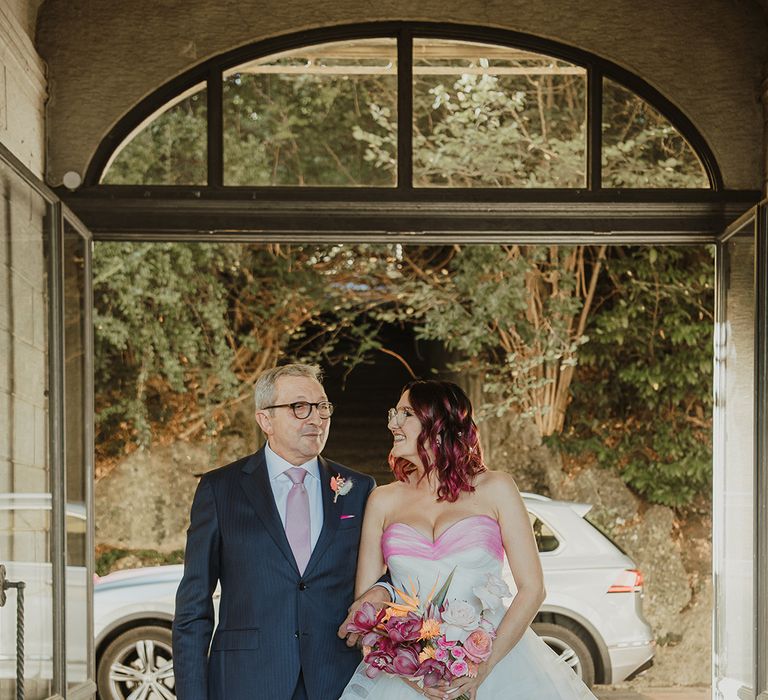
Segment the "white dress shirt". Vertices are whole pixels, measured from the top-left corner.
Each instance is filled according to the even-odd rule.
[[[310,546],[313,551],[321,531],[323,523],[323,507],[319,465],[316,457],[301,465],[293,465],[275,453],[267,443],[265,450],[265,455],[270,483],[277,508],[284,528],[285,526],[287,498],[293,484],[289,476],[285,473],[287,469],[298,466],[308,472],[303,482],[308,495],[310,516]]]

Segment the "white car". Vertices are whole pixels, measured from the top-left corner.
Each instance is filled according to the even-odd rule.
[[[53,632],[52,628],[53,574],[50,560],[50,517],[52,502],[50,493],[0,493],[0,521],[4,530],[3,549],[0,553],[0,564],[5,565],[7,581],[24,581],[24,662],[25,679],[31,682],[50,679],[53,673]],[[87,676],[86,654],[87,630],[87,571],[85,566],[68,566],[66,568],[67,643],[68,647],[67,679],[76,682],[85,681]],[[16,613],[18,594],[9,590],[5,606],[0,608],[0,679],[16,679],[17,640]],[[86,511],[84,503],[67,503],[65,508],[68,543],[83,556],[86,534]]]
[[[531,519],[543,566],[547,596],[533,623],[534,630],[565,660],[586,683],[617,683],[633,677],[650,666],[653,660],[652,632],[642,613],[642,576],[631,559],[584,518],[592,506],[552,500],[532,494],[523,494]],[[171,637],[175,593],[184,567],[173,565],[115,572],[99,579],[95,586],[95,626],[98,687],[101,700],[124,700],[130,696],[155,700],[174,698]],[[508,583],[512,584],[511,575],[507,570]]]
[[[557,501],[531,494],[523,494],[530,516],[541,559],[547,595],[532,625],[533,629],[572,666],[585,683],[615,684],[630,679],[651,666],[653,662],[654,646],[652,630],[642,614],[643,579],[634,562],[613,542],[584,518],[592,507],[587,504]],[[512,588],[511,575],[507,571],[508,582]]]

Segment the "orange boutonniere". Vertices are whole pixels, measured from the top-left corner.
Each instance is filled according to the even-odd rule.
[[[336,503],[339,496],[344,496],[353,488],[353,479],[345,478],[338,474],[334,477],[331,477],[330,484],[332,490],[334,494],[333,502]]]

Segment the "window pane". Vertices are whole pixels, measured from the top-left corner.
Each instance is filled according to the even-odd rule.
[[[373,39],[313,46],[256,60],[227,71],[224,76],[223,97],[224,125],[224,184],[229,185],[339,186],[394,186],[396,182],[396,122],[397,52],[395,39]]]
[[[729,700],[754,696],[756,600],[754,595],[755,489],[754,466],[755,396],[759,386],[755,372],[755,252],[754,221],[750,220],[742,230],[728,240],[719,259],[722,300],[715,329],[715,352],[716,390],[714,408],[715,426],[713,504],[714,531],[713,538],[714,579],[715,583],[714,666],[716,697]]]
[[[101,180],[101,184],[122,185],[203,185],[207,183],[207,91],[204,84],[200,84],[179,96],[154,114],[134,131],[117,151],[106,168]]]
[[[603,103],[602,186],[609,188],[662,188],[666,187],[687,188],[709,188],[709,183],[706,174],[693,150],[667,119],[640,97],[606,78],[603,84]]]
[[[559,541],[554,533],[549,526],[534,515],[529,512],[529,517],[539,553],[555,551],[559,546]]]
[[[46,241],[50,235],[45,221],[50,214],[49,205],[0,158],[0,342],[0,563],[6,566],[8,581],[25,581],[25,688],[27,700],[41,700],[52,695],[52,659],[53,599],[51,553],[51,482],[48,446],[48,307]],[[0,698],[16,698],[16,642],[17,590],[9,589],[5,606],[0,607]]]
[[[420,39],[414,41],[414,185],[418,187],[470,187],[565,188],[584,186],[586,181],[586,69],[566,62],[524,50],[466,42]]]
[[[65,589],[67,684],[70,689],[87,680],[88,639],[90,635],[88,613],[86,500],[89,456],[86,442],[85,417],[86,398],[84,393],[86,380],[85,347],[86,282],[85,278],[86,242],[67,222],[64,233],[64,289],[65,411],[64,415],[66,456],[66,568]]]

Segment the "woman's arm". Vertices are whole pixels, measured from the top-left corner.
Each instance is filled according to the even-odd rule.
[[[347,625],[364,602],[383,605],[390,602],[390,596],[385,587],[373,585],[380,581],[386,568],[381,549],[381,541],[384,519],[384,510],[382,502],[381,487],[372,490],[367,502],[362,528],[358,556],[355,591],[355,600],[349,608],[347,616],[339,627],[338,634],[339,638],[346,638],[347,646],[354,646],[359,635],[347,631]]]
[[[496,473],[493,477],[499,482],[493,485],[494,493],[498,495],[497,502],[499,523],[505,551],[517,589],[517,593],[499,626],[490,661],[493,666],[510,651],[521,638],[535,617],[546,595],[541,564],[527,509],[512,477],[506,474]]]
[[[355,598],[358,598],[367,591],[380,579],[386,568],[381,548],[381,538],[383,533],[385,510],[383,506],[382,487],[377,487],[370,495],[366,507],[362,528],[358,555],[355,592]]]
[[[451,686],[474,700],[478,687],[498,662],[505,657],[519,641],[533,620],[545,597],[545,590],[541,565],[527,510],[511,475],[496,472],[488,475],[491,479],[484,485],[492,495],[494,508],[497,514],[504,547],[517,589],[517,593],[497,629],[497,637],[493,644],[491,657],[479,666],[477,678],[458,678]]]

